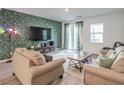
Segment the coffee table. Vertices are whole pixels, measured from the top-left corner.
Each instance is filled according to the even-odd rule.
[[[92,55],[95,55],[91,53],[91,54],[83,52],[84,53],[80,53],[76,55],[68,57],[69,61],[70,59],[68,69],[69,71],[70,66],[73,66],[80,70],[80,72],[82,72],[83,64],[85,63],[89,63],[87,64],[92,63],[92,57],[91,59]]]

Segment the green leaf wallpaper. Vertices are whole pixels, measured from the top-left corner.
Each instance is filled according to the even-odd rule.
[[[3,59],[8,58],[9,53],[9,49],[10,49],[12,53],[16,47],[29,47],[33,45],[35,45],[43,41],[32,41],[28,39],[29,27],[32,26],[40,27],[51,28],[52,35],[50,36],[52,36],[52,40],[55,42],[55,46],[57,47],[61,47],[61,29],[62,23],[57,21],[54,21],[49,19],[38,17],[31,15],[26,14],[17,12],[11,10],[5,9],[1,9],[0,12],[0,24],[4,25],[4,27],[9,27],[13,26],[15,27],[17,32],[18,32],[18,35],[14,38],[11,39],[11,40],[4,35],[5,34],[0,34],[0,59]]]

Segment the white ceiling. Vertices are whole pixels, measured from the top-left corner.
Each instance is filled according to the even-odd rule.
[[[33,15],[46,18],[58,21],[66,21],[70,20],[68,21],[74,20],[81,19],[81,18],[90,16],[103,15],[105,14],[117,12],[124,11],[124,9],[122,8],[69,8],[69,11],[67,12],[65,12],[64,8],[8,8],[15,11],[24,13]],[[77,16],[81,16],[82,17],[77,17]]]

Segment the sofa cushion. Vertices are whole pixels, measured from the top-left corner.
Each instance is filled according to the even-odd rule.
[[[39,55],[39,53],[36,53],[39,51],[28,50],[24,52],[29,53],[30,53],[30,56],[35,57]]]
[[[120,72],[124,72],[124,52],[120,52],[120,53],[117,58],[112,65],[111,69],[113,69],[115,71]]]
[[[107,68],[110,68],[113,62],[114,62],[114,58],[106,58],[104,59],[100,59],[100,61],[99,66]]]
[[[37,51],[33,51],[27,50],[28,51],[24,51],[23,54],[25,56],[31,59],[32,61],[32,63],[33,61],[35,65],[42,65],[46,63],[46,61],[44,57],[41,53]]]

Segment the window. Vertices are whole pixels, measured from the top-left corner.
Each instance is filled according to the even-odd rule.
[[[90,40],[91,38],[91,43],[103,43],[103,23],[99,23],[95,24],[91,24],[91,35]]]

